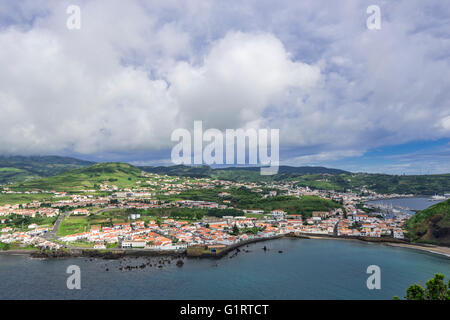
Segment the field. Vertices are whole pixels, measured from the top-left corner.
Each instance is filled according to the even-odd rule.
[[[33,156],[29,157],[19,156],[0,156],[0,183],[11,183],[55,175],[68,170],[88,166],[94,163],[86,161],[66,157],[50,156]]]
[[[81,233],[86,232],[90,230],[90,226],[89,221],[86,217],[68,217],[64,218],[60,225],[59,229],[57,233],[58,236],[64,236],[77,233]]]
[[[143,179],[141,175],[141,171],[137,168],[127,164],[117,163],[105,163],[103,164],[98,164],[85,168],[71,170],[55,176],[18,183],[10,188],[17,190],[41,190],[72,191],[77,191],[85,189],[97,189],[102,184],[114,185],[120,188],[131,187],[136,186],[136,182]]]
[[[34,175],[32,174],[27,171],[22,169],[16,168],[2,167],[4,168],[0,168],[0,183],[6,184],[7,183],[21,181],[29,179],[31,179],[39,177],[40,176]]]
[[[2,194],[4,193],[0,194],[0,205],[11,204],[23,204],[33,202],[34,200],[39,201],[52,200],[52,194]]]

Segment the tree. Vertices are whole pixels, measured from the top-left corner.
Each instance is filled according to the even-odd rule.
[[[237,235],[239,234],[239,229],[236,224],[234,224],[232,230],[232,234]]]
[[[445,275],[437,273],[434,278],[430,279],[426,282],[426,286],[425,290],[421,285],[416,284],[411,285],[406,291],[405,299],[410,300],[450,300],[450,280],[447,285],[444,282]],[[395,299],[399,297],[394,297]]]
[[[444,282],[444,277],[446,277],[442,274],[435,274],[434,278],[431,279],[426,282],[425,297],[426,300],[445,300],[447,295],[447,286]]]
[[[406,294],[405,299],[410,300],[424,300],[424,290],[421,285],[415,284],[413,285],[412,285],[406,290]]]

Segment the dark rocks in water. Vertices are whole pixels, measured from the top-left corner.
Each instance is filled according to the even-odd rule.
[[[283,253],[283,251],[281,250],[277,251],[280,253]]]
[[[109,271],[109,268],[106,268],[105,271]]]
[[[264,245],[263,250],[266,251],[267,249],[266,245],[265,247]]]
[[[182,267],[184,264],[184,263],[181,259],[179,260],[178,260],[176,264],[178,267]]]
[[[163,266],[161,265],[159,265],[158,268],[163,268]]]

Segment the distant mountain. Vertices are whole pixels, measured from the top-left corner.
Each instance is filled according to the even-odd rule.
[[[28,180],[35,179],[35,178],[52,176],[72,169],[84,167],[94,164],[94,162],[86,161],[68,157],[50,156],[0,156],[0,183],[7,183]]]
[[[208,166],[199,166],[195,167],[191,166],[178,165],[166,167],[140,167],[142,170],[153,173],[176,176],[205,177],[243,182],[274,181],[288,181],[295,182],[300,186],[316,189],[342,191],[352,190],[357,191],[365,188],[379,193],[390,194],[396,193],[401,194],[432,195],[437,193],[442,194],[450,191],[450,174],[426,175],[399,175],[356,173],[352,173],[344,170],[321,167],[300,167],[280,166],[277,174],[269,176],[261,176],[259,167],[244,167],[212,168]]]
[[[259,180],[265,178],[260,175],[260,167],[238,167],[216,168],[212,168],[208,166],[195,166],[175,165],[177,166],[139,167],[143,170],[152,173],[183,176],[198,177],[210,177],[222,179],[245,180],[257,178]],[[311,174],[345,174],[350,172],[337,169],[331,169],[323,167],[302,167],[280,166],[278,172],[278,174],[268,179],[275,179],[280,176],[293,175],[293,176]]]
[[[47,189],[52,187],[43,180],[31,184],[30,180],[48,177],[54,177],[59,180],[67,176],[72,182],[76,180],[79,186],[92,186],[91,177],[96,185],[108,174],[112,173],[106,179],[114,179],[113,174],[117,174],[121,177],[130,173],[132,181],[136,175],[136,172],[141,170],[151,173],[200,178],[208,178],[228,180],[239,182],[266,182],[289,181],[301,186],[313,189],[344,191],[350,190],[359,191],[366,189],[387,194],[407,194],[426,195],[441,194],[450,192],[450,174],[426,175],[400,175],[353,173],[343,170],[321,167],[302,167],[280,166],[277,174],[269,176],[261,176],[259,167],[242,167],[212,168],[208,166],[188,166],[182,165],[153,167],[149,166],[136,167],[123,164],[119,167],[111,168],[115,164],[107,163],[93,165],[93,162],[85,161],[72,158],[52,156],[42,157],[0,157],[0,183],[19,182],[23,185],[38,187],[40,183],[44,183]],[[60,180],[55,186],[62,186],[65,184]],[[84,172],[71,170],[85,168]],[[70,176],[63,174],[70,170]],[[98,177],[99,170],[103,170]],[[97,172],[88,172],[92,170]]]
[[[434,205],[424,210],[418,212],[412,217],[407,222],[408,235],[412,241],[418,242],[438,244],[441,245],[450,246],[450,199]]]
[[[201,177],[210,177],[215,170],[208,166],[200,166],[192,167],[194,166],[177,165],[172,166],[159,166],[155,167],[151,166],[140,166],[139,168],[147,172],[157,174],[175,176]]]
[[[28,190],[32,189],[64,191],[76,191],[84,189],[93,189],[101,184],[115,185],[121,188],[135,186],[137,181],[142,179],[140,169],[131,165],[124,163],[99,163],[88,167],[70,170],[54,176],[36,179],[29,181],[20,182],[12,186],[13,189],[24,189]]]

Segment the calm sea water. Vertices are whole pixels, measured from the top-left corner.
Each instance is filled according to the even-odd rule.
[[[31,259],[26,256],[0,256],[0,299],[392,299],[393,295],[403,296],[406,288],[414,282],[423,284],[437,272],[445,273],[447,280],[450,276],[450,259],[409,249],[391,247],[355,241],[292,239],[280,239],[250,245],[240,249],[246,249],[233,258],[225,257],[219,260],[185,259],[184,267],[178,268],[173,262],[161,269],[155,267],[128,271],[119,271],[121,265],[139,265],[147,260],[141,258],[135,259],[107,261],[101,259],[90,261],[83,258],[60,260],[43,260]],[[78,265],[81,269],[81,290],[68,290],[66,286],[67,275],[66,268],[70,265]],[[369,265],[378,265],[381,269],[381,290],[368,290],[366,286],[367,277],[366,270]],[[261,249],[264,245],[270,249],[266,252]]]
[[[442,201],[429,201],[430,197],[409,197],[407,198],[402,198],[384,199],[369,201],[366,203],[373,204],[391,205],[394,207],[398,206],[408,208],[412,210],[423,210]]]

